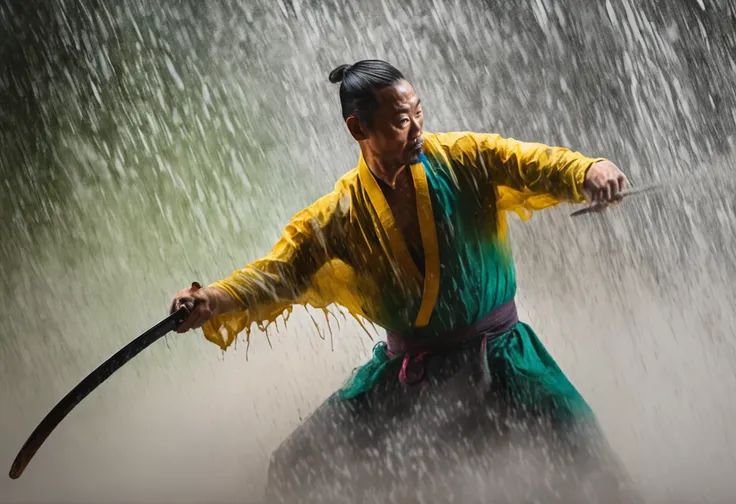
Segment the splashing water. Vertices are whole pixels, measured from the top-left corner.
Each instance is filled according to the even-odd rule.
[[[592,3],[575,0],[520,2],[419,1],[309,2],[297,0],[233,2],[54,1],[29,2],[1,0],[0,23],[3,32],[1,93],[0,318],[4,323],[0,354],[0,458],[8,467],[25,438],[56,401],[105,358],[166,314],[171,295],[194,279],[211,282],[265,253],[293,214],[332,188],[335,179],[356,164],[357,149],[340,121],[336,87],[326,81],[331,68],[370,56],[390,60],[407,74],[425,103],[428,131],[469,129],[565,146],[615,161],[637,185],[683,177],[673,190],[633,197],[611,213],[569,220],[569,208],[551,209],[522,224],[512,218],[522,313],[595,410],[614,447],[651,502],[723,502],[733,499],[736,441],[730,430],[736,413],[736,354],[733,343],[736,262],[733,253],[736,219],[731,171],[736,127],[736,5],[726,0],[643,5],[627,0]],[[286,434],[368,357],[372,343],[356,320],[332,325],[330,341],[320,338],[309,313],[296,309],[285,329],[281,324],[268,341],[255,330],[247,363],[243,346],[222,354],[197,332],[173,337],[139,355],[78,406],[46,442],[20,481],[0,481],[0,502],[241,502],[261,495],[268,456]]]

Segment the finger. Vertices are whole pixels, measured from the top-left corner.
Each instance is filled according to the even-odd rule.
[[[193,313],[196,307],[196,300],[189,298],[184,297],[180,298],[177,298],[174,312],[181,310],[184,307],[188,313],[186,313],[186,317],[177,330],[177,332],[182,333],[188,331],[191,325],[193,318]]]
[[[610,201],[612,197],[612,193],[611,192],[612,188],[610,182],[611,181],[607,182],[603,190],[603,194],[605,202],[609,202]]]
[[[182,303],[183,305],[190,313],[194,311],[195,309],[196,304],[194,299],[189,298],[185,298]]]
[[[192,327],[192,325],[195,320],[197,315],[193,311],[176,330],[176,332],[181,333],[185,333],[189,331]]]
[[[618,181],[619,191],[622,192],[625,188],[628,182],[625,176],[623,174],[619,176]]]
[[[176,333],[184,333],[188,331],[190,329],[191,321],[192,316],[188,316],[176,329]]]
[[[176,293],[171,303],[170,308],[170,314],[172,314],[180,309],[184,304],[184,300],[189,299],[187,295],[190,289],[185,289]]]
[[[605,198],[605,194],[603,189],[599,189],[597,193],[597,197],[596,201],[599,205],[604,202]]]
[[[210,317],[211,313],[207,310],[197,310],[193,315],[194,317],[190,325],[191,329],[197,329],[204,325]]]
[[[203,308],[202,306],[197,306],[191,313],[177,331],[177,332],[181,333],[188,332],[189,330],[198,328],[205,324],[211,316],[211,311]]]
[[[175,312],[180,310],[181,308],[185,306],[185,300],[188,298],[184,298],[178,296],[173,299],[171,306],[171,315]]]
[[[617,198],[620,190],[619,189],[619,183],[617,179],[612,179],[609,184],[611,195],[610,202],[615,201]]]
[[[191,313],[194,311],[198,303],[196,299],[189,297],[181,297],[177,300],[179,301],[178,306],[179,309],[184,308]]]

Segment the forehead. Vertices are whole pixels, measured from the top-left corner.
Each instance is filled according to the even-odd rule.
[[[416,94],[414,89],[409,82],[403,80],[393,85],[382,89],[376,92],[381,108],[397,111],[415,106],[419,103],[419,98]]]

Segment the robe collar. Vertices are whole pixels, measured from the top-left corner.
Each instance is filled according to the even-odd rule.
[[[414,323],[414,327],[424,327],[428,324],[438,296],[439,289],[440,267],[439,250],[435,223],[425,165],[426,159],[425,155],[409,167],[411,172],[416,197],[417,213],[424,252],[425,274],[421,273],[412,259],[403,235],[397,225],[391,210],[373,174],[361,153],[358,165],[358,176],[379,219],[381,225],[388,238],[390,249],[403,274],[419,285],[423,285],[422,300]]]

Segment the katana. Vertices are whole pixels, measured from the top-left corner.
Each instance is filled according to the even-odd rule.
[[[86,377],[76,386],[52,409],[31,434],[15,458],[9,473],[10,478],[15,479],[19,478],[39,448],[59,424],[83,399],[121,367],[139,353],[156,341],[170,332],[178,328],[187,318],[190,312],[187,306],[183,306],[165,318],[132,341],[105,361]]]

